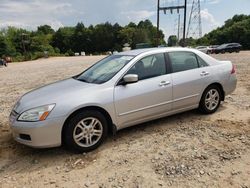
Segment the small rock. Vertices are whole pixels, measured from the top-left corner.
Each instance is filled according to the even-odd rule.
[[[241,173],[241,171],[233,171],[232,170],[231,175],[237,175]]]
[[[33,160],[32,161],[33,164],[38,164],[38,160],[35,159]]]
[[[55,184],[57,182],[55,180],[51,180],[50,183],[51,184]]]
[[[159,160],[160,159],[157,155],[155,158],[155,160]]]
[[[75,166],[80,163],[81,163],[82,159],[77,159],[79,160],[76,160],[74,164]]]
[[[200,174],[203,175],[206,173],[202,170],[200,170]]]
[[[114,180],[111,176],[109,179],[108,177],[108,181],[111,182]]]
[[[87,182],[83,185],[86,187],[90,187],[91,185],[91,183],[89,182]]]
[[[70,172],[70,169],[67,168],[65,171],[66,172]]]

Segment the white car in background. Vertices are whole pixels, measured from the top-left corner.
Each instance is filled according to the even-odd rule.
[[[197,46],[196,49],[204,53],[209,54],[210,52],[210,47],[206,46]]]

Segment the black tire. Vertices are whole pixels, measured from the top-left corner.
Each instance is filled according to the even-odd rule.
[[[100,146],[107,136],[108,130],[108,126],[107,121],[104,115],[98,111],[92,110],[87,110],[79,113],[72,117],[65,126],[63,133],[63,142],[67,149],[69,149],[74,151],[78,153],[83,152],[88,152],[93,150]],[[93,145],[89,146],[83,146],[78,144],[76,140],[75,142],[74,135],[78,128],[77,125],[83,120],[90,121],[92,121],[87,119],[90,118],[96,119],[99,121],[98,124],[99,127],[102,127],[102,132],[100,137]],[[82,130],[81,134],[85,134],[88,135],[92,133],[86,133],[88,132]],[[84,139],[87,143],[87,138],[83,138],[80,142],[84,141]],[[92,138],[95,136],[90,136],[92,141]]]
[[[222,98],[222,93],[221,89],[217,86],[216,85],[212,85],[208,87],[207,87],[203,93],[203,94],[200,101],[199,106],[199,108],[198,108],[202,113],[206,114],[210,114],[215,112],[219,108]],[[209,107],[206,105],[209,105],[208,103],[206,104],[206,99],[208,100],[210,90],[211,91],[216,91],[218,92],[218,96],[217,96],[216,100],[218,100],[218,102],[215,106],[215,102],[214,105],[213,104],[209,110]]]

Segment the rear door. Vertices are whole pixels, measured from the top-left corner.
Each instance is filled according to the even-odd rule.
[[[178,51],[176,52],[169,52],[168,54],[171,64],[172,68],[173,96],[173,110],[185,109],[190,107],[197,106],[205,86],[207,86],[210,81],[210,68],[206,62],[201,58],[195,54],[191,52],[183,51]]]
[[[117,115],[117,119],[121,128],[148,120],[150,118],[159,116],[171,110],[172,108],[172,85],[171,76],[168,72],[164,53],[160,53],[145,57],[135,63],[131,68],[126,74],[137,74],[140,80],[136,83],[124,85],[116,85],[114,93],[115,103],[115,107]]]

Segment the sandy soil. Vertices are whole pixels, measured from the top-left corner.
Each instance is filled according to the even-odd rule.
[[[0,187],[108,187],[243,187],[250,187],[250,56],[250,52],[241,52],[237,54],[216,55],[215,58],[230,60],[237,65],[238,86],[235,92],[227,98],[216,113],[208,116],[202,115],[195,110],[139,125],[120,131],[116,136],[108,138],[102,146],[93,152],[80,154],[74,154],[61,148],[46,149],[40,150],[27,147],[13,141],[8,123],[8,115],[17,98],[27,92],[42,85],[75,75],[102,57],[101,56],[83,57],[51,58],[28,62],[9,64],[8,68],[0,67]]]

